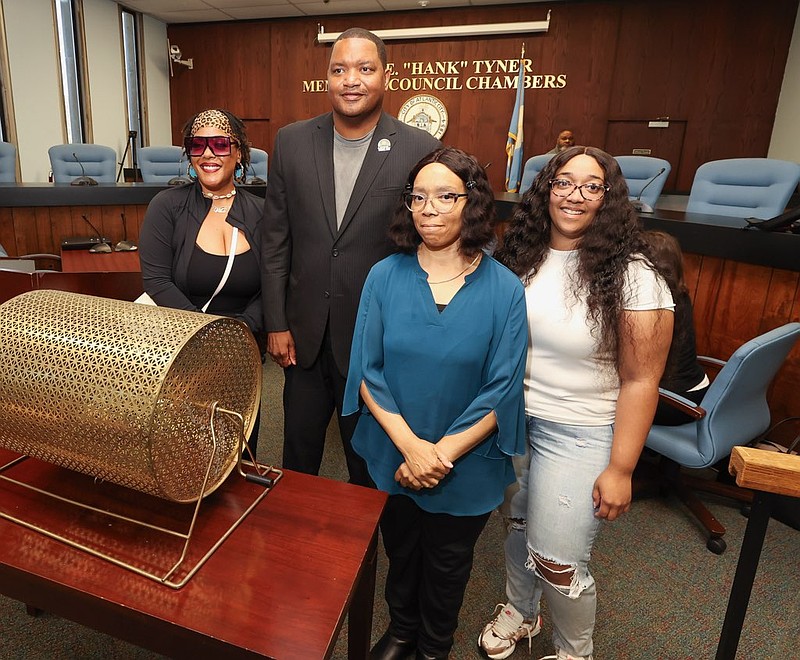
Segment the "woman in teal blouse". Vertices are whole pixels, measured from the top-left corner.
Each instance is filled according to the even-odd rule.
[[[505,487],[516,479],[510,457],[524,453],[524,419],[522,382],[527,344],[526,312],[522,285],[516,276],[482,251],[493,237],[494,201],[486,175],[474,158],[455,148],[440,148],[422,159],[410,173],[403,206],[399,209],[389,232],[401,252],[377,263],[368,276],[361,298],[344,401],[345,415],[361,411],[352,446],[365,459],[376,486],[390,495],[380,526],[389,562],[385,593],[391,617],[389,628],[369,656],[386,660],[407,657],[416,650],[417,658],[447,658],[472,564],[474,546],[492,510],[502,501]]]

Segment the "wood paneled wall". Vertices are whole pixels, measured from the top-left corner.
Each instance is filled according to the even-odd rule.
[[[103,236],[110,239],[114,244],[126,237],[126,227],[128,239],[136,243],[147,206],[136,204],[129,205],[83,206],[0,207],[0,242],[6,249],[9,255],[16,256],[37,253],[60,254],[61,241],[66,237],[75,236],[94,236],[95,234],[83,219],[84,214]],[[121,214],[125,214],[125,228],[123,224]]]
[[[787,323],[800,320],[800,272],[776,269],[696,254],[684,253],[685,278],[693,302],[698,354],[727,360],[740,345],[751,338]],[[800,385],[800,342],[791,352],[775,379],[769,394],[769,401],[773,424],[789,416],[800,416],[800,400],[796,394]]]
[[[505,37],[387,42],[388,56],[404,77],[403,63],[517,58],[523,40],[536,73],[568,76],[564,89],[527,89],[524,130],[526,157],[550,150],[560,129],[573,128],[579,142],[606,148],[618,155],[631,145],[618,137],[618,128],[666,116],[683,126],[667,147],[655,132],[650,145],[633,136],[631,144],[652,148],[655,157],[669,150],[675,190],[689,191],[697,166],[718,157],[766,157],[799,0],[773,0],[767,5],[731,0],[650,0],[644,3],[627,0],[596,1],[543,3],[214,24],[173,25],[168,28],[169,39],[195,60],[192,71],[176,65],[170,88],[174,143],[180,144],[180,127],[192,114],[207,107],[225,107],[246,120],[252,144],[270,152],[275,133],[282,126],[329,110],[326,94],[303,92],[303,80],[324,79],[330,47],[314,43],[318,21],[331,33],[355,25],[380,28],[543,20],[552,9],[550,29],[547,33]],[[505,166],[504,147],[515,94],[513,89],[433,92],[447,107],[450,125],[442,141],[474,153],[482,163],[491,162],[490,178],[495,189],[502,189]],[[393,115],[414,92],[387,91],[384,106]]]

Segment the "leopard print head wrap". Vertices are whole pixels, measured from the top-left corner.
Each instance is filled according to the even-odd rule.
[[[227,116],[219,110],[215,109],[209,109],[198,114],[192,124],[190,134],[193,135],[202,128],[207,127],[211,127],[219,129],[231,138],[235,138],[230,122]]]

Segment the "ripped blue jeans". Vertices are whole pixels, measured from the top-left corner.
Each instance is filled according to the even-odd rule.
[[[540,597],[545,596],[553,625],[554,646],[576,656],[590,656],[593,651],[592,636],[595,622],[596,600],[595,582],[588,568],[591,551],[601,520],[594,516],[592,493],[595,480],[609,463],[613,433],[612,425],[595,427],[566,425],[527,416],[528,459],[516,462],[519,489],[506,502],[505,513],[511,518],[505,547],[507,575],[506,587],[508,600],[527,619],[538,617]]]

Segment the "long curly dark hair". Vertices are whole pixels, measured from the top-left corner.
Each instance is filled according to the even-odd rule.
[[[619,341],[619,327],[623,309],[623,290],[626,270],[631,261],[643,258],[648,252],[637,213],[628,198],[628,187],[616,160],[604,151],[594,147],[574,146],[554,155],[538,175],[515,209],[503,242],[494,256],[524,280],[526,286],[537,272],[548,253],[551,235],[551,219],[549,215],[550,182],[569,160],[581,154],[594,158],[604,172],[604,181],[609,187],[592,222],[578,242],[578,269],[572,276],[575,296],[586,299],[589,323],[593,334],[599,342],[600,354],[608,352],[616,365]]]
[[[440,163],[464,181],[468,196],[462,212],[459,252],[468,257],[474,256],[493,240],[496,215],[493,193],[484,169],[474,157],[455,147],[443,147],[433,151],[421,159],[410,172],[404,192],[410,192],[418,174],[425,166],[434,163]],[[389,229],[389,235],[401,252],[414,253],[422,240],[415,227],[412,214],[400,199]]]

